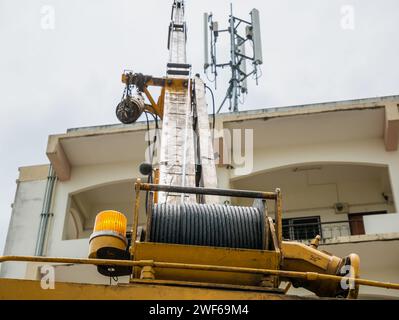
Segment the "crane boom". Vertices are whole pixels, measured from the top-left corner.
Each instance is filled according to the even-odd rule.
[[[166,185],[175,185],[185,187],[196,187],[196,165],[208,159],[213,158],[204,165],[206,171],[211,171],[212,176],[216,178],[216,171],[211,149],[207,147],[200,148],[201,145],[210,145],[210,138],[209,125],[205,99],[204,84],[199,78],[191,79],[190,74],[190,67],[187,63],[186,51],[187,31],[184,15],[184,0],[174,0],[171,16],[172,20],[169,27],[168,47],[169,51],[169,59],[167,77],[172,79],[179,78],[185,79],[187,85],[182,88],[170,87],[166,88],[163,115],[163,123],[161,141],[160,172],[160,183]],[[196,197],[192,195],[180,195],[160,193],[159,198],[159,203],[196,202]],[[199,137],[195,131],[194,118],[197,118],[202,134],[207,130],[205,137]],[[213,177],[211,185],[202,179],[208,187],[216,187],[216,179]],[[207,140],[205,144],[197,142]]]

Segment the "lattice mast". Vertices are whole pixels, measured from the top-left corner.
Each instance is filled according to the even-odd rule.
[[[188,187],[195,187],[198,174],[198,168],[201,167],[201,182],[203,186],[216,187],[216,172],[211,143],[209,125],[205,97],[204,83],[197,77],[191,80],[191,67],[187,62],[187,29],[184,17],[185,11],[184,0],[175,0],[173,4],[168,38],[169,60],[167,67],[167,78],[178,79],[185,79],[188,84],[184,89],[170,87],[166,89],[165,96],[161,141],[160,170],[160,184]],[[159,203],[170,203],[195,202],[198,200],[192,195],[180,195],[161,193],[159,197]]]

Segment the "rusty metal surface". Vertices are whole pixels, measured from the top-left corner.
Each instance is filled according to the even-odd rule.
[[[224,196],[239,197],[257,199],[268,199],[272,200],[277,198],[277,193],[273,192],[252,191],[244,190],[221,189],[219,188],[205,188],[187,187],[183,187],[171,185],[157,185],[153,184],[141,183],[140,186],[140,190],[147,191],[160,191],[172,193],[200,194],[203,195],[215,195]]]
[[[261,282],[263,277],[263,273],[240,273],[239,270],[264,268],[275,270],[279,269],[279,254],[273,251],[238,249],[194,246],[186,245],[151,243],[137,243],[134,255],[135,259],[143,261],[149,260],[161,261],[174,264],[177,268],[158,268],[159,264],[153,263],[156,271],[155,276],[157,280],[165,280],[186,281],[241,285],[258,286]],[[140,278],[140,268],[136,268],[134,278]],[[197,269],[193,265],[203,265],[205,268]]]
[[[296,300],[308,300],[308,298],[278,294],[266,292],[257,292],[210,288],[186,287],[169,285],[149,284],[141,284],[117,285],[110,286],[104,285],[75,284],[69,283],[55,283],[55,290],[43,290],[40,285],[39,281],[0,279],[0,300]]]
[[[286,278],[291,278],[302,279],[308,281],[327,280],[339,283],[343,280],[348,281],[353,281],[354,284],[399,290],[399,284],[365,279],[344,277],[313,272],[307,272],[291,271],[267,269],[240,267],[213,265],[190,264],[182,263],[158,262],[151,260],[132,261],[116,260],[88,259],[59,258],[43,257],[15,256],[2,256],[0,259],[0,263],[7,262],[34,262],[56,264],[63,264],[67,263],[72,264],[101,265],[135,266],[143,267],[146,266],[150,266],[158,268],[192,270],[215,271],[219,272],[266,275],[274,275]],[[212,248],[219,251],[222,248]],[[245,250],[249,252],[254,250]],[[214,263],[218,263],[218,261],[214,261]]]

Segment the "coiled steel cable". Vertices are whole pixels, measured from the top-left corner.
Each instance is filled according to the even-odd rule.
[[[158,204],[153,207],[151,224],[149,232],[150,236],[149,242],[192,245],[236,248],[255,249],[263,249],[263,235],[264,229],[263,212],[257,208],[220,205],[194,204]]]

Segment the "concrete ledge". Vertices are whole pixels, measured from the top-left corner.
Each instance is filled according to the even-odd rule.
[[[247,111],[235,113],[221,114],[216,117],[225,123],[232,122],[236,122],[261,119],[266,120],[274,118],[289,117],[303,115],[307,115],[345,111],[376,109],[384,108],[386,105],[399,103],[399,96],[389,96],[385,97],[341,101],[321,103],[283,107],[279,107]]]
[[[35,165],[37,166],[32,166],[20,167],[19,170],[19,176],[17,181],[20,182],[36,181],[43,180],[47,179],[49,170],[49,165]]]
[[[60,181],[67,181],[70,179],[71,171],[71,166],[62,146],[59,141],[59,136],[50,136],[49,139],[47,150],[46,154],[52,165],[55,171],[57,176]]]
[[[242,111],[235,113],[226,113],[216,115],[216,121],[223,123],[251,120],[285,117],[300,115],[324,113],[329,112],[374,109],[384,108],[387,104],[399,104],[399,96],[386,96],[383,97],[360,99],[321,103],[291,106],[275,107],[271,107],[254,110]],[[131,125],[116,124],[68,129],[66,134],[59,135],[60,138],[65,138],[86,136],[94,136],[108,134],[114,134],[128,132],[146,131],[146,122],[138,122]],[[213,120],[211,115],[209,115],[210,124]],[[150,126],[154,126],[153,120]]]
[[[372,242],[374,241],[388,241],[399,240],[399,233],[384,233],[386,234],[364,235],[348,236],[325,240],[320,246],[329,245],[343,244],[350,243]]]

